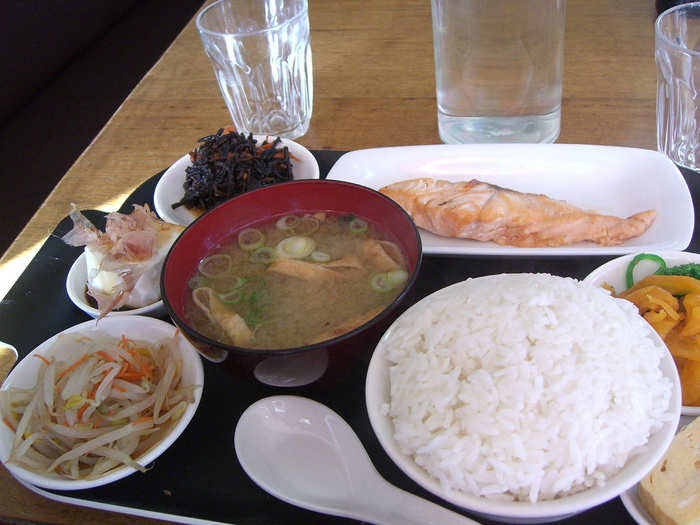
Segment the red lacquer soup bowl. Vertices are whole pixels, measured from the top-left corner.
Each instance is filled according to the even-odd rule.
[[[173,245],[165,261],[161,278],[161,291],[165,306],[173,321],[206,357],[221,360],[234,356],[252,358],[253,362],[272,356],[288,356],[322,348],[327,350],[330,357],[338,346],[363,346],[369,336],[380,336],[389,319],[398,315],[399,306],[405,303],[417,277],[422,257],[420,236],[413,222],[404,210],[392,200],[376,191],[360,185],[339,181],[302,180],[268,186],[238,196],[218,206],[200,217],[185,230]],[[403,291],[380,312],[358,327],[337,337],[304,346],[275,349],[258,349],[226,344],[206,337],[191,326],[186,309],[186,296],[192,293],[190,281],[202,260],[223,243],[229,242],[243,229],[290,214],[298,216],[319,211],[327,212],[329,216],[358,216],[377,226],[385,237],[398,246],[403,255],[408,274]],[[366,349],[370,354],[373,345]]]

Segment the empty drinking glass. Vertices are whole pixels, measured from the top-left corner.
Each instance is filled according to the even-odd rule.
[[[662,13],[657,19],[655,29],[655,55],[657,67],[657,142],[658,150],[665,153],[678,165],[696,170],[700,167],[700,129],[697,118],[700,110],[700,2],[674,7]]]
[[[313,81],[307,0],[219,0],[202,11],[197,18],[196,23],[206,52],[237,131],[262,135],[279,136],[293,139],[306,133],[312,113]]]

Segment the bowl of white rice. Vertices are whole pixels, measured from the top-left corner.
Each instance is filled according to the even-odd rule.
[[[677,369],[664,343],[629,302],[611,297],[607,290],[572,279],[542,274],[504,274],[470,279],[435,292],[409,308],[390,327],[379,342],[370,363],[366,381],[366,402],[371,425],[385,451],[403,472],[428,491],[472,513],[499,521],[526,523],[559,520],[608,501],[637,483],[661,458],[673,438],[680,414],[681,396]]]

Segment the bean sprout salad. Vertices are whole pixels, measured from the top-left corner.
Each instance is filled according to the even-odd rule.
[[[32,354],[41,362],[36,383],[32,388],[10,388],[0,392],[0,411],[3,423],[14,432],[14,440],[8,461],[37,473],[54,472],[67,479],[94,479],[124,465],[143,472],[147,468],[137,460],[151,449],[183,414],[200,385],[182,385],[182,361],[177,350],[179,332],[173,337],[153,343],[132,340],[123,335],[119,339],[107,336],[99,339],[79,334],[64,334],[57,339],[51,356]]]

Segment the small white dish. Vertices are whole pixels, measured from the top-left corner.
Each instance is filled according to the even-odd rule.
[[[620,497],[626,509],[635,521],[640,525],[659,525],[656,521],[642,504],[638,494],[638,483],[620,495]],[[684,426],[690,423],[695,418],[687,416],[680,417],[679,431]]]
[[[626,290],[626,270],[630,262],[638,254],[634,253],[616,258],[602,265],[591,272],[584,280],[598,286],[608,285],[618,292]],[[648,252],[659,256],[666,261],[668,267],[691,263],[700,263],[700,254],[688,252],[668,251],[650,251]],[[643,260],[635,267],[634,278],[635,282],[657,270],[658,265],[648,260]],[[700,416],[700,407],[692,406],[681,406],[681,414],[687,416]]]
[[[92,317],[97,318],[100,314],[99,310],[88,303],[86,297],[87,269],[84,251],[75,261],[69,270],[66,281],[66,290],[69,297],[73,304],[81,310]],[[156,317],[161,317],[166,315],[166,311],[162,300],[160,300],[144,307],[125,310],[121,310],[109,312],[106,316],[145,315]]]
[[[649,438],[645,451],[629,459],[622,469],[607,479],[605,485],[593,487],[568,496],[532,503],[523,501],[519,502],[485,498],[459,491],[445,489],[438,480],[432,477],[411,457],[403,453],[394,437],[394,424],[386,409],[390,402],[390,362],[385,356],[389,344],[396,344],[392,334],[404,317],[432,302],[456,293],[469,293],[470,286],[489,287],[489,280],[500,276],[486,276],[472,279],[443,288],[424,298],[404,312],[385,332],[374,351],[367,372],[365,389],[366,405],[371,426],[384,451],[405,474],[424,489],[449,502],[487,519],[510,523],[539,523],[556,521],[582,512],[613,499],[634,485],[655,465],[665,452],[675,433],[680,409],[680,387],[675,365],[670,353],[666,353],[660,363],[661,372],[674,384],[670,402],[671,418]],[[659,346],[664,344],[654,331],[652,335]]]
[[[424,253],[435,254],[536,255],[540,256],[621,254],[649,250],[684,250],[690,242],[694,226],[694,210],[689,190],[678,168],[665,156],[655,151],[633,148],[568,144],[469,144],[465,145],[431,145],[367,149],[346,153],[332,167],[326,179],[359,183],[376,190],[386,185],[402,180],[424,177],[454,181],[476,179],[522,192],[542,194],[597,213],[625,217],[650,209],[656,210],[657,218],[646,233],[617,246],[603,246],[592,243],[577,243],[569,246],[537,248],[522,248],[472,240],[442,237],[420,229]]]
[[[133,339],[154,342],[175,336],[178,332],[173,325],[157,319],[133,316],[109,316],[97,323],[89,321],[76,325],[50,338],[38,346],[16,365],[2,385],[1,389],[6,390],[10,388],[30,388],[35,385],[42,360],[32,357],[37,354],[47,357],[51,356],[56,339],[63,334],[78,334],[90,337],[101,334],[118,339],[123,335]],[[40,474],[32,472],[20,466],[7,462],[15,434],[5,425],[0,425],[0,457],[6,468],[17,478],[38,487],[59,490],[73,490],[97,487],[118,480],[136,472],[133,468],[125,466],[112,470],[103,476],[92,480],[70,480],[53,473]],[[178,339],[178,350],[183,363],[182,385],[199,385],[195,392],[195,401],[189,404],[181,417],[169,430],[160,442],[138,460],[143,466],[151,463],[171,446],[188,425],[195,413],[200,402],[204,378],[202,363],[198,353],[188,340],[180,335]]]
[[[183,186],[186,176],[185,169],[191,165],[189,152],[169,167],[162,176],[156,186],[154,193],[154,202],[156,213],[165,221],[185,226],[189,224],[199,215],[183,206],[173,209],[172,204],[181,200],[184,194]],[[315,158],[308,149],[295,142],[282,137],[280,146],[288,148],[290,154],[297,158],[292,160],[293,180],[318,179],[320,173],[318,164]],[[257,135],[253,137],[260,143],[271,138]]]

